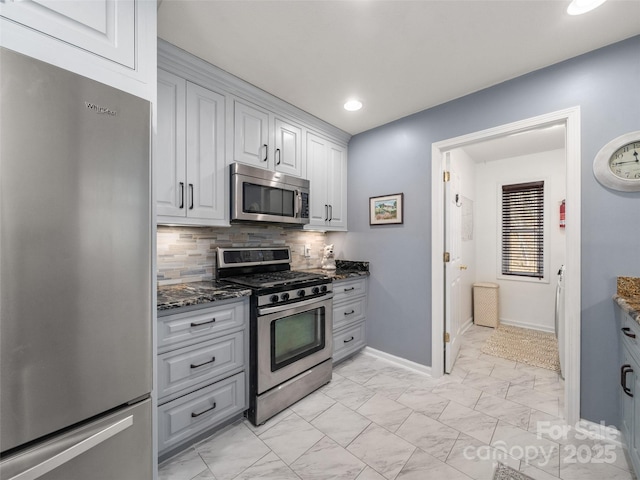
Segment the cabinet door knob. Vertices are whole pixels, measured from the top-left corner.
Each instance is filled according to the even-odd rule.
[[[190,193],[190,204],[189,208],[190,210],[194,209],[194,185],[190,183],[189,185]]]
[[[180,204],[179,208],[182,209],[184,208],[184,182],[179,182],[180,188]]]
[[[198,413],[193,412],[191,413],[191,417],[194,418],[203,415],[203,414],[216,408],[216,403],[214,402],[212,407],[209,408]]]
[[[276,149],[275,153],[277,160],[276,159],[276,164],[279,165],[281,164],[281,152],[279,148],[277,149]]]
[[[267,144],[263,144],[263,147],[265,151],[265,154],[263,160],[265,162],[269,161],[268,160],[268,146]]]

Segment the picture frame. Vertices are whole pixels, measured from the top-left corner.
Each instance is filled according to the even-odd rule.
[[[403,224],[403,193],[398,193],[389,195],[373,197],[369,198],[370,225],[378,225]]]

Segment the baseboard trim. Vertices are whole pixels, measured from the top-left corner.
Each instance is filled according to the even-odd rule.
[[[623,446],[621,431],[614,427],[605,425],[603,422],[597,423],[584,419],[580,419],[578,423],[574,426],[576,430],[592,439],[599,440],[619,446]]]
[[[363,349],[363,353],[388,362],[411,369],[418,373],[431,377],[432,375],[432,367],[416,363],[400,357],[395,356],[367,346]]]
[[[554,327],[549,327],[541,326],[537,324],[533,324],[525,322],[509,320],[510,319],[502,319],[501,317],[500,322],[502,324],[512,326],[529,329],[540,331],[547,333],[555,333]]]

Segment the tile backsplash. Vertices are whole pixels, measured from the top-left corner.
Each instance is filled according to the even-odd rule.
[[[157,229],[157,277],[158,285],[164,285],[214,279],[216,266],[216,247],[233,247],[290,246],[292,253],[292,268],[297,269],[320,268],[323,248],[327,239],[325,233],[290,229],[273,226],[251,226],[235,225],[228,228],[208,227],[183,227],[159,225]],[[304,245],[311,245],[311,254],[309,258],[304,257]]]

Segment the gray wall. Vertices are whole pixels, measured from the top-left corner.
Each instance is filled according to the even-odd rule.
[[[613,192],[599,185],[592,174],[592,161],[599,149],[614,137],[633,130],[640,130],[640,35],[625,41],[518,78],[354,136],[349,144],[349,233],[328,235],[336,243],[337,257],[371,261],[370,291],[367,317],[368,343],[371,347],[425,365],[431,365],[431,216],[430,212],[431,143],[574,106],[581,106],[582,190],[582,375],[581,417],[592,421],[618,425],[618,341],[612,300],[618,275],[640,276],[640,193]],[[405,225],[371,227],[368,223],[368,197],[405,192]]]

